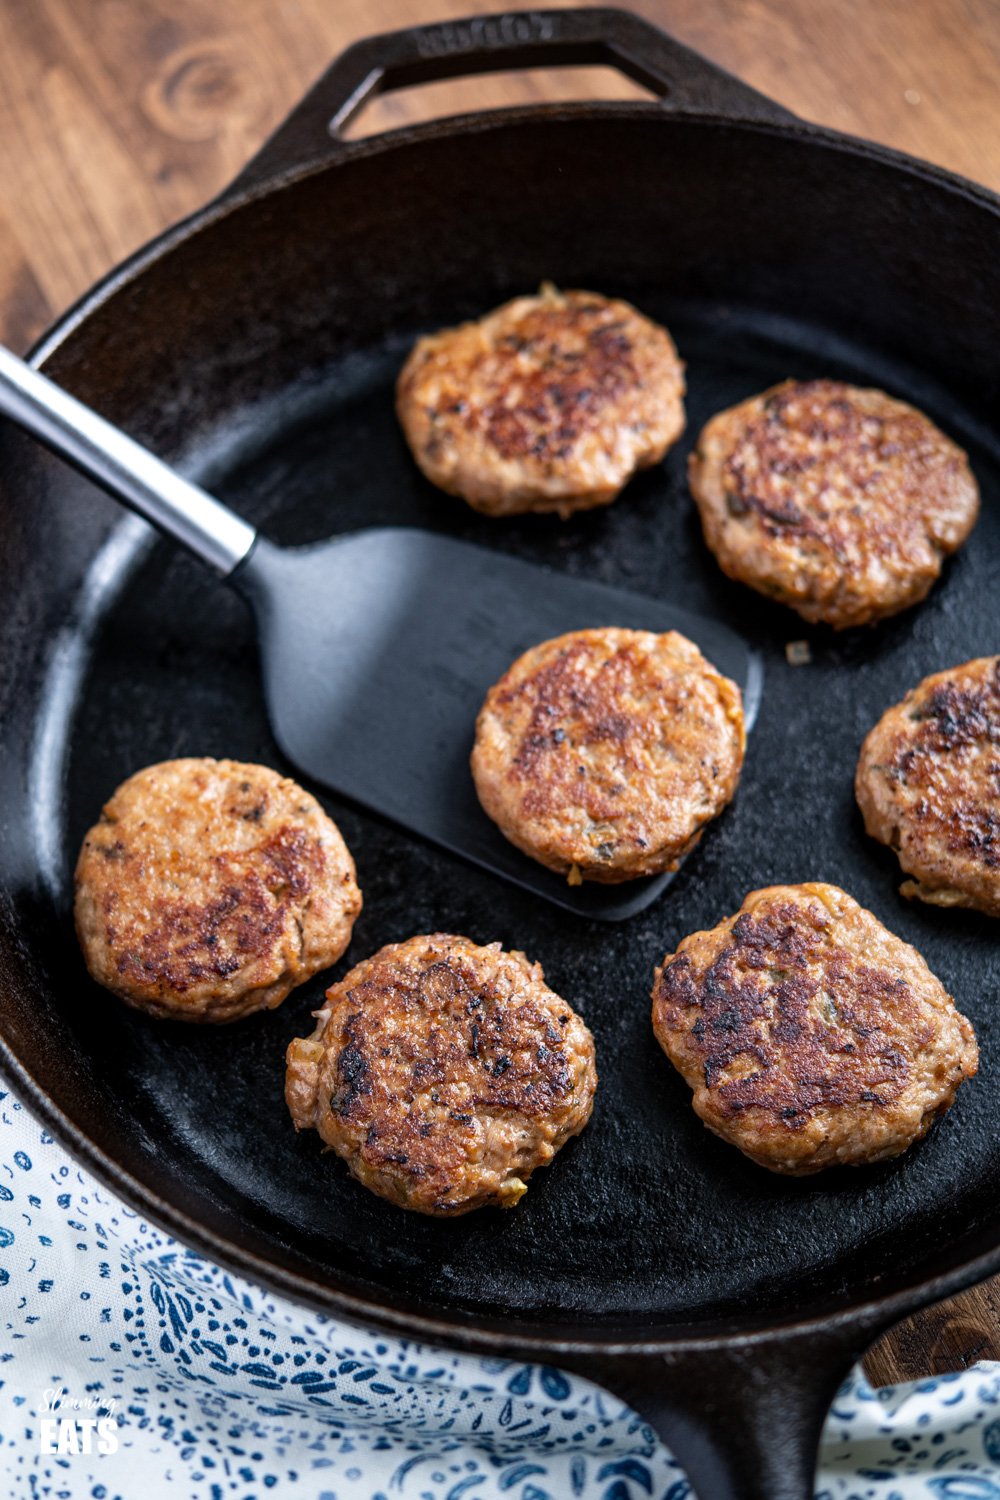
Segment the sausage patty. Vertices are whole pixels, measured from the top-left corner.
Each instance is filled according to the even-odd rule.
[[[961,546],[976,520],[980,496],[965,454],[919,411],[877,390],[861,389],[829,379],[806,382],[787,381],[714,417],[703,430],[689,464],[690,485],[701,515],[705,539],[726,574],[795,609],[807,622],[825,622],[840,630],[892,615],[924,598],[940,573],[943,558]]]
[[[1000,917],[1000,656],[977,659],[925,678],[903,701],[887,711],[864,740],[856,773],[855,790],[868,833],[896,850],[903,870],[915,878],[903,884],[901,893],[936,905],[972,907]]]
[[[581,878],[610,883],[672,869],[701,836],[702,828],[730,802],[739,778],[745,742],[741,695],[738,686],[720,674],[684,635],[609,628],[578,631],[545,642],[522,655],[489,692],[478,717],[471,765],[480,802],[508,839],[527,854],[577,883]]]
[[[684,429],[684,370],[670,335],[626,303],[584,291],[560,292],[545,286],[538,296],[518,297],[480,319],[418,340],[400,375],[397,390],[397,413],[417,463],[431,482],[488,515],[555,511],[562,515],[611,502],[634,472],[658,462]]]
[[[594,1047],[590,1032],[571,1008],[545,985],[542,969],[518,952],[504,952],[497,942],[483,948],[460,936],[433,934],[386,946],[330,989],[311,1038],[292,1041],[287,1053],[286,1098],[296,1129],[315,1128],[361,1183],[389,1201],[429,1215],[454,1216],[485,1205],[513,1206],[526,1191],[526,1179],[584,1127],[590,1117],[596,1085]]]
[[[806,1175],[834,1165],[858,1165],[893,1158],[922,1136],[951,1105],[959,1084],[977,1071],[978,1053],[973,1030],[916,950],[900,940],[842,890],[826,884],[769,887],[749,894],[739,912],[709,931],[689,935],[657,971],[653,993],[653,1028],[661,1046],[693,1090],[693,1107],[706,1126],[762,1166],[783,1174]]]
[[[352,859],[337,828],[317,801],[291,780],[264,766],[190,757],[153,765],[132,776],[117,789],[84,841],[76,870],[75,918],[78,935],[91,976],[126,1002],[157,1017],[223,1023],[280,1003],[293,988],[336,961],[345,950],[362,903]]]

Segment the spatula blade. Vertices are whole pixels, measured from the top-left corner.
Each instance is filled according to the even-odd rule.
[[[748,727],[755,714],[761,687],[760,663],[739,636],[717,621],[690,613],[669,603],[550,570],[471,544],[412,528],[373,528],[314,546],[283,550],[261,540],[233,580],[252,602],[258,622],[266,697],[276,739],[289,760],[310,778],[577,915],[620,922],[646,908],[672,878],[667,874],[609,886],[590,883],[575,887],[525,856],[506,840],[479,806],[469,768],[476,715],[487,691],[520,653],[541,641],[577,628],[616,626],[684,633],[743,690]]]

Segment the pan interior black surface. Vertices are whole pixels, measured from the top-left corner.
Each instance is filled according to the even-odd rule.
[[[1000,952],[995,925],[970,913],[933,911],[901,900],[894,858],[865,838],[851,792],[859,740],[881,712],[925,672],[1000,648],[992,597],[1000,538],[1000,471],[948,394],[913,371],[805,323],[624,281],[607,288],[668,323],[689,366],[688,432],[662,466],[638,478],[613,507],[573,518],[487,521],[430,488],[410,462],[392,412],[392,383],[409,341],[398,336],[328,366],[320,381],[207,436],[189,462],[197,477],[280,541],[292,544],[368,525],[413,524],[671,601],[727,623],[763,657],[767,688],[738,796],[656,905],[615,929],[546,908],[524,893],[320,792],[355,854],[366,904],[349,951],[332,978],[385,942],[440,929],[525,949],[585,1017],[596,1037],[600,1082],[592,1124],[533,1183],[520,1207],[440,1223],[399,1212],[356,1185],[311,1134],[295,1137],[282,1100],[284,1048],[307,1031],[324,982],[298,990],[280,1010],[227,1028],[188,1028],[145,1020],[89,984],[71,935],[69,880],[79,841],[114,785],[140,766],[172,756],[209,754],[284,765],[264,719],[251,621],[241,601],[163,543],[148,548],[130,522],[101,557],[103,595],[91,645],[64,659],[38,719],[45,755],[35,766],[35,846],[52,886],[25,911],[25,935],[45,960],[80,1074],[107,1098],[109,1118],[166,1198],[250,1249],[387,1302],[480,1315],[635,1327],[810,1305],[919,1265],[955,1232],[967,1233],[994,1211],[982,1188],[998,1179],[1000,1152],[995,1126],[1000,1037],[992,1017]],[[648,999],[654,965],[686,934],[732,912],[752,887],[813,879],[839,883],[920,950],[978,1028],[982,1072],[926,1141],[896,1163],[797,1182],[770,1176],[704,1131],[650,1032]],[[685,455],[711,413],[782,378],[825,373],[883,387],[922,406],[969,449],[985,502],[979,527],[925,604],[873,630],[838,636],[814,630],[724,578],[706,553],[684,479]],[[809,637],[812,664],[790,667],[785,643]]]

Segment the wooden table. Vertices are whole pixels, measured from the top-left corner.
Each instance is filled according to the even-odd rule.
[[[0,338],[21,349],[112,264],[220,190],[336,53],[364,33],[500,7],[471,0],[42,0],[4,0],[0,79]],[[994,0],[637,0],[632,7],[804,117],[894,145],[1000,190],[1000,9]],[[869,1373],[879,1383],[956,1369],[982,1358],[1000,1358],[1000,1278],[907,1322],[882,1341],[868,1358]],[[426,116],[526,100],[632,96],[642,92],[607,69],[536,73],[444,85],[384,97],[368,107],[358,125],[362,134]]]

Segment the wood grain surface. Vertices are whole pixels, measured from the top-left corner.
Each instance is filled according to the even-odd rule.
[[[339,50],[362,35],[501,7],[470,0],[10,0],[0,0],[0,339],[21,350],[110,266],[168,225],[200,206],[227,183]],[[637,0],[631,7],[803,117],[896,146],[1000,190],[1000,2],[989,0]],[[868,1370],[878,1384],[961,1368],[980,1358],[1000,1358],[1000,1279],[901,1324],[868,1355]],[[479,79],[387,95],[369,105],[352,129],[363,134],[419,118],[527,100],[631,96],[642,92],[610,70],[572,69]]]

